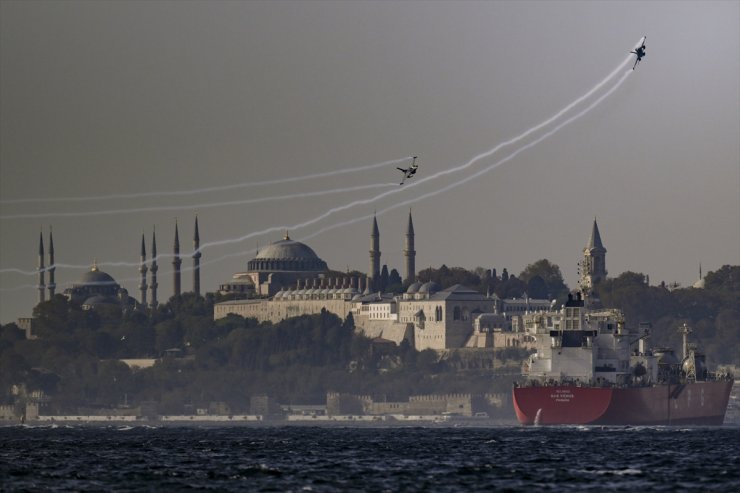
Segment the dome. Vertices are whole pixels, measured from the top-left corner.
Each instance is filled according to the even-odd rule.
[[[116,281],[108,274],[102,271],[98,270],[97,266],[98,265],[94,264],[90,271],[86,272],[81,279],[80,284],[85,285],[109,285],[111,286],[116,285]]]
[[[303,243],[291,240],[286,235],[286,239],[281,240],[271,244],[260,250],[254,259],[318,259],[318,257],[312,249]]]
[[[249,271],[323,271],[327,269],[327,263],[320,259],[317,255],[310,247],[303,243],[292,240],[286,235],[284,239],[271,244],[261,249],[255,257],[248,264]]]
[[[417,282],[412,283],[407,289],[406,293],[410,294],[414,294],[418,292],[422,285],[420,282],[416,281]]]
[[[427,294],[432,294],[440,290],[441,286],[435,282],[431,281],[424,284],[419,288],[418,293],[422,294],[429,293]]]

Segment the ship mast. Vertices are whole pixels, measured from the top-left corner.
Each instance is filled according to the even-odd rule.
[[[682,348],[683,356],[683,360],[685,360],[689,354],[688,341],[688,334],[692,332],[692,330],[685,322],[679,329],[679,331],[682,335],[683,339]]]

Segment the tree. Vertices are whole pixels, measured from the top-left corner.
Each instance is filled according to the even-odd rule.
[[[394,267],[390,272],[386,289],[387,292],[400,293],[403,288],[402,280],[400,275],[398,271]]]
[[[526,284],[515,276],[511,275],[512,276],[507,276],[507,280],[497,283],[495,290],[496,295],[500,298],[518,298],[523,296],[527,288]]]
[[[546,283],[542,277],[538,275],[533,276],[527,283],[527,293],[531,298],[542,299],[550,298],[548,288]]]
[[[419,272],[418,278],[420,282],[433,281],[440,285],[443,289],[454,285],[459,284],[476,289],[481,289],[481,280],[478,275],[461,267],[454,267],[450,268],[443,264],[439,269],[428,268]]]
[[[175,348],[181,348],[183,345],[183,338],[184,332],[180,323],[176,320],[169,319],[159,323],[155,326],[156,338],[155,346],[158,353],[159,354],[168,349]]]
[[[382,267],[380,275],[380,286],[377,287],[381,291],[385,291],[387,287],[389,284],[389,277],[390,277],[387,265],[385,263]]]
[[[721,289],[732,292],[740,292],[740,266],[723,265],[718,271],[710,272],[706,275],[705,282],[706,289]]]
[[[569,290],[565,284],[563,278],[560,268],[546,259],[542,259],[528,265],[520,274],[519,279],[528,284],[528,294],[533,297],[539,298],[564,299],[567,295]],[[543,296],[534,294],[530,290],[529,286],[532,281],[539,277],[544,282],[545,288],[545,292]],[[539,281],[534,281],[534,289],[540,289],[541,285]]]

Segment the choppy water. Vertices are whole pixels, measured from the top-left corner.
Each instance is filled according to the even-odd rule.
[[[0,427],[0,489],[5,491],[76,490],[151,491],[197,489],[220,491],[574,491],[740,491],[740,428],[621,428],[562,427],[552,428],[499,427],[495,428],[347,428],[279,427],[163,428],[132,427]]]

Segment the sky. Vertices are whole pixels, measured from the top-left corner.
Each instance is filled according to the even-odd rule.
[[[692,285],[702,273],[740,262],[740,1],[584,2],[580,1],[404,2],[162,2],[1,1],[0,6],[0,323],[31,315],[37,296],[35,276],[39,231],[53,228],[58,292],[78,281],[94,260],[137,299],[139,249],[143,232],[150,250],[152,228],[156,228],[158,254],[171,254],[175,222],[179,224],[183,268],[191,267],[193,221],[199,219],[202,249],[202,290],[212,291],[245,267],[259,247],[282,238],[286,227],[292,239],[303,240],[334,270],[368,270],[372,211],[378,211],[382,263],[403,272],[403,240],[410,207],[416,232],[416,270],[439,265],[504,269],[516,274],[543,257],[560,266],[568,286],[577,287],[577,269],[595,217],[598,221],[610,277],[629,270],[649,275],[652,285],[664,281]],[[618,74],[591,97],[558,120],[460,170],[462,165],[544,122],[590,90],[622,64]],[[540,137],[600,98],[631,68],[623,63],[644,34],[648,54],[623,83],[589,110],[545,138]],[[419,155],[420,172],[401,188],[396,164],[362,167]],[[159,300],[172,295],[172,258],[159,259]],[[303,227],[299,226],[356,200],[364,200]],[[183,270],[183,290],[192,289],[192,274]],[[179,195],[163,193],[204,189],[216,190]],[[321,177],[279,182],[316,173]]]

